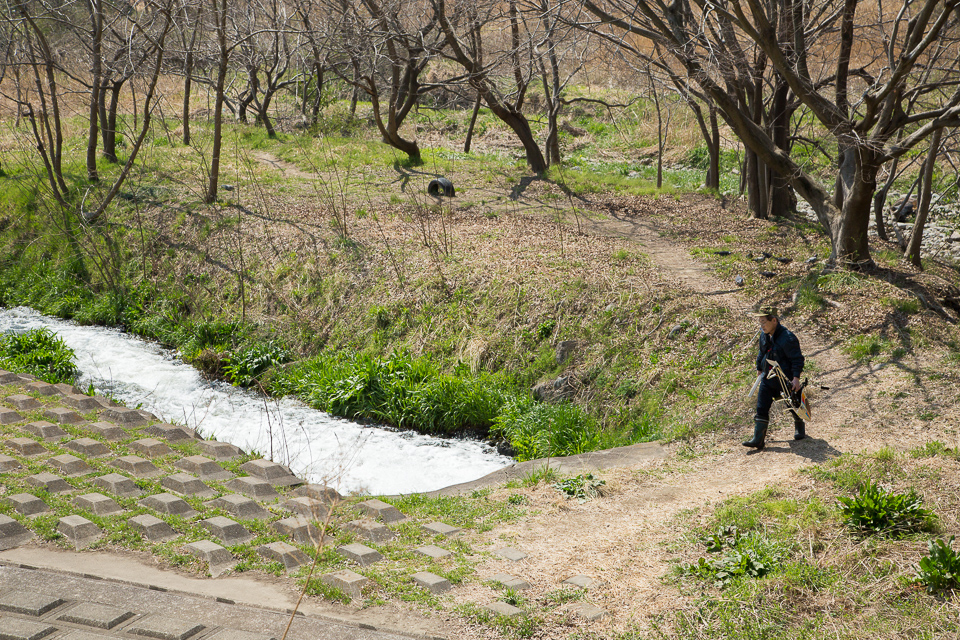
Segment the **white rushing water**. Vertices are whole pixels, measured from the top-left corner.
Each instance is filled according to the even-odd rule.
[[[222,383],[207,381],[170,351],[115,329],[75,325],[22,307],[0,310],[0,332],[19,332],[44,326],[57,333],[76,354],[81,375],[79,386],[85,391],[91,382],[98,392],[106,392],[128,406],[147,410],[163,420],[191,426],[205,437],[232,443],[247,451],[255,450],[277,462],[288,465],[298,476],[351,493],[394,494],[428,491],[476,479],[512,463],[512,459],[499,455],[493,447],[476,441],[443,439],[358,424],[317,411],[294,399],[272,399]]]

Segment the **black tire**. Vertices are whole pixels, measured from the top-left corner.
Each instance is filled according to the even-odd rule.
[[[447,197],[455,197],[455,190],[451,181],[444,177],[431,180],[427,190],[429,195],[438,197],[442,196]]]

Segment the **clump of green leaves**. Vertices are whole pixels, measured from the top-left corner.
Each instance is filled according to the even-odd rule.
[[[923,498],[912,489],[905,494],[895,494],[869,480],[854,497],[838,497],[841,513],[850,528],[864,535],[877,534],[895,537],[918,531],[929,530],[935,522],[935,514],[922,506]]]
[[[45,327],[17,334],[10,334],[0,337],[0,365],[16,371],[29,373],[51,384],[65,382],[74,383],[79,372],[75,364],[75,353],[55,333]]]
[[[921,559],[917,568],[917,576],[914,582],[924,585],[929,593],[960,587],[960,554],[951,547],[955,537],[951,535],[947,543],[940,539],[929,541],[929,555]]]
[[[583,503],[593,498],[598,497],[603,495],[603,488],[605,481],[594,477],[591,473],[579,475],[571,478],[554,483],[553,487],[562,493],[566,494],[568,498],[576,498],[579,503]]]
[[[597,449],[601,441],[601,429],[596,419],[582,410],[578,405],[570,402],[555,404],[542,403],[527,397],[516,397],[505,403],[501,412],[494,420],[493,434],[506,437],[517,452],[517,459],[521,461],[550,457],[560,457],[578,454]]]
[[[238,350],[229,356],[224,371],[231,383],[240,386],[250,386],[266,371],[271,368],[290,361],[291,357],[287,349],[280,341],[271,340]]]
[[[682,568],[682,572],[711,582],[721,589],[737,578],[744,577],[760,578],[771,572],[769,563],[763,561],[757,551],[744,543],[745,537],[741,536],[736,527],[720,527],[717,532],[701,539],[709,553],[724,553],[721,557],[715,559],[699,558],[698,561]]]

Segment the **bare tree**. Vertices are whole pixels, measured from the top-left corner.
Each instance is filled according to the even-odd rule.
[[[859,0],[819,0],[811,4],[790,0],[762,3],[758,0],[677,0],[669,6],[657,0],[627,3],[622,0],[581,0],[584,8],[598,19],[592,26],[614,37],[637,36],[659,43],[716,104],[722,116],[747,147],[809,203],[831,239],[833,262],[850,267],[871,266],[867,229],[878,170],[883,163],[905,154],[939,130],[960,123],[960,71],[958,67],[956,1],[906,0],[898,7],[879,2],[876,9],[860,6],[864,20],[855,22]],[[757,124],[755,114],[736,96],[745,84],[738,79],[738,58],[728,55],[733,43],[746,43],[764,57],[836,147],[837,176],[835,193],[777,145],[770,133]],[[910,100],[916,95],[923,96],[909,112]],[[832,37],[839,31],[839,42]]]
[[[531,75],[523,70],[520,57],[519,16],[516,0],[509,0],[505,6],[498,3],[481,3],[471,0],[456,0],[456,6],[448,6],[447,0],[431,0],[448,48],[445,55],[465,69],[467,80],[497,117],[511,128],[524,148],[528,165],[536,173],[544,173],[548,167],[547,161],[534,136],[531,125],[522,111]],[[510,44],[495,51],[489,57],[485,40],[485,31],[493,22],[510,34]],[[512,70],[513,80],[509,93],[501,92],[496,71],[506,65]]]
[[[422,83],[421,76],[430,62],[445,45],[433,8],[427,0],[332,0],[325,10],[328,16],[340,15],[340,19],[327,21],[327,39],[336,50],[348,60],[348,65],[336,66],[331,69],[345,82],[369,97],[375,122],[384,143],[406,154],[414,162],[420,162],[421,152],[417,142],[401,135],[401,127],[423,94],[433,88]]]
[[[265,127],[270,137],[275,137],[276,132],[269,114],[270,105],[280,90],[296,84],[297,79],[288,75],[295,57],[292,43],[291,19],[285,5],[277,0],[259,0],[252,10],[235,16],[231,22],[234,30],[233,39],[239,49],[239,61],[245,66],[248,82],[238,100],[237,118],[246,123],[246,111],[252,105],[256,112],[256,123]]]

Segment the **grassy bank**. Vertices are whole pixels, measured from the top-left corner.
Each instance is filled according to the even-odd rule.
[[[941,637],[958,632],[955,603],[950,599],[960,585],[956,580],[957,554],[952,548],[957,528],[956,494],[949,488],[957,466],[957,452],[936,441],[902,454],[886,448],[872,455],[844,455],[830,462],[807,469],[798,480],[804,488],[779,486],[719,503],[681,542],[669,582],[689,596],[691,606],[660,618],[650,635],[659,638],[704,638]],[[697,512],[685,517],[695,521]]]
[[[679,289],[659,281],[656,271],[631,243],[585,235],[579,228],[592,214],[576,205],[581,192],[656,193],[642,175],[627,176],[628,164],[580,166],[573,161],[551,178],[530,181],[511,158],[491,148],[468,156],[430,148],[421,167],[405,165],[358,129],[343,138],[283,135],[271,140],[255,128],[228,127],[226,168],[231,184],[220,202],[206,207],[197,200],[196,175],[190,167],[205,147],[180,145],[168,134],[157,138],[136,181],[128,184],[108,218],[91,227],[55,208],[45,196],[42,176],[26,151],[5,161],[0,256],[0,305],[23,305],[83,323],[117,326],[176,349],[207,374],[279,395],[291,394],[336,415],[447,435],[468,433],[507,441],[520,458],[562,455],[687,433],[702,423],[687,410],[728,394],[715,383],[743,384],[731,347],[750,338],[722,309],[691,310]],[[455,178],[460,194],[455,201],[427,202],[424,183],[441,171]],[[549,405],[532,400],[532,387],[566,379],[565,402]],[[564,340],[578,343],[572,356],[558,363],[555,346]],[[591,141],[610,144],[614,129],[594,126]],[[480,119],[493,139],[501,134],[488,113]],[[698,170],[692,166],[674,172],[679,186]],[[572,212],[578,218],[574,228],[557,223]],[[118,168],[104,162],[104,183]],[[80,194],[79,164],[71,173]],[[583,124],[601,120],[584,112]]]

